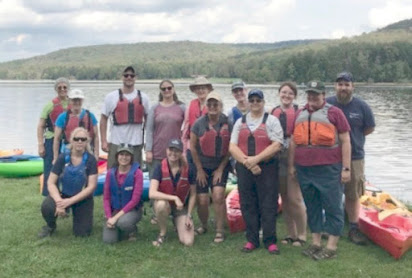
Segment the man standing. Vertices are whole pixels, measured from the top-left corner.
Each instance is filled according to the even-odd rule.
[[[239,81],[234,81],[232,84],[232,94],[234,98],[235,98],[237,102],[236,106],[230,108],[227,112],[228,119],[231,124],[234,125],[236,121],[244,115],[249,111],[249,104],[247,98],[247,90],[248,92],[246,85],[242,80],[237,80]]]
[[[115,162],[115,155],[119,145],[124,145],[133,148],[134,156],[134,161],[138,162],[142,166],[142,156],[144,124],[149,108],[149,100],[146,94],[134,88],[135,84],[136,76],[133,66],[128,66],[123,72],[122,77],[123,87],[108,94],[105,99],[102,111],[100,122],[101,145],[103,150],[109,153],[108,160],[108,168],[113,167]],[[110,125],[110,136],[107,141],[107,126],[109,117],[111,118]]]
[[[349,72],[342,72],[337,75],[335,86],[336,95],[327,98],[327,102],[341,109],[345,115],[351,127],[350,138],[352,149],[350,173],[351,171],[351,181],[345,185],[345,207],[349,220],[350,228],[348,236],[350,241],[356,244],[362,245],[366,245],[366,239],[359,229],[358,224],[360,205],[359,199],[364,193],[364,152],[365,136],[373,132],[375,125],[374,116],[368,104],[359,98],[353,96],[354,87],[352,74]]]
[[[318,81],[310,81],[307,86],[307,104],[297,112],[294,131],[291,140],[289,150],[289,175],[297,175],[307,210],[307,221],[312,233],[312,244],[301,253],[317,260],[331,259],[336,257],[337,244],[344,228],[344,212],[342,202],[343,188],[342,184],[350,181],[350,158],[351,150],[349,133],[350,126],[341,110],[325,102],[325,87],[323,83]],[[321,232],[325,232],[330,235],[325,249],[321,245]],[[325,214],[323,219],[323,209]]]

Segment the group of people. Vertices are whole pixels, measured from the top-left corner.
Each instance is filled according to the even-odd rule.
[[[73,231],[76,236],[87,236],[91,232],[93,217],[93,194],[97,181],[97,160],[100,148],[108,153],[108,170],[104,186],[103,202],[106,221],[103,230],[103,242],[113,243],[123,239],[136,240],[137,224],[142,219],[143,195],[142,153],[144,148],[150,179],[149,196],[153,210],[152,223],[159,225],[159,234],[153,242],[153,246],[161,246],[167,238],[168,219],[172,219],[181,244],[193,246],[195,236],[208,233],[210,199],[214,210],[215,230],[214,243],[225,241],[225,188],[230,171],[237,176],[242,215],[246,224],[246,243],[241,250],[248,254],[260,246],[260,239],[270,254],[279,254],[276,227],[279,193],[282,198],[287,233],[280,243],[306,248],[301,253],[317,260],[336,258],[337,243],[344,227],[343,191],[350,226],[349,239],[356,244],[366,244],[366,239],[358,228],[359,199],[364,189],[364,150],[365,136],[373,132],[375,124],[372,111],[364,101],[354,96],[354,78],[348,71],[338,74],[335,84],[336,96],[327,98],[324,83],[310,80],[306,89],[307,104],[300,108],[296,105],[297,87],[293,82],[284,82],[279,88],[279,105],[270,110],[265,107],[265,95],[261,89],[248,89],[242,80],[232,83],[232,94],[237,103],[224,114],[222,97],[205,77],[197,77],[189,87],[196,96],[187,107],[178,99],[173,82],[169,80],[161,81],[158,103],[150,106],[148,95],[135,88],[136,74],[134,68],[129,66],[122,73],[123,87],[107,95],[104,101],[100,123],[100,134],[97,128],[97,120],[91,112],[82,108],[84,93],[79,89],[70,90],[70,82],[63,77],[56,80],[57,97],[44,107],[38,127],[39,154],[44,157],[44,179],[42,213],[47,225],[39,232],[39,237],[48,237],[56,230],[56,217],[66,217],[70,207],[73,214]],[[194,227],[192,212],[196,205],[200,226]],[[306,224],[312,232],[312,243],[306,247]],[[324,248],[321,240],[323,233],[329,237]]]

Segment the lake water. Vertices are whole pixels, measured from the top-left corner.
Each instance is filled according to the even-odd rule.
[[[377,186],[389,192],[402,200],[412,203],[412,120],[412,87],[399,88],[393,87],[365,87],[358,87],[355,94],[364,99],[371,107],[375,115],[377,125],[374,133],[367,137],[366,150],[366,178]],[[52,82],[11,82],[0,81],[0,88],[0,149],[24,148],[26,154],[37,154],[36,126],[43,106],[55,96]],[[95,114],[99,120],[100,112],[105,95],[111,91],[121,86],[120,82],[79,82],[72,83],[72,88],[80,88],[85,92],[86,98],[84,106]],[[265,93],[267,107],[278,105],[277,86],[249,85],[250,88],[260,87]],[[235,101],[232,97],[229,85],[214,85],[215,89],[221,94],[226,109],[234,105]],[[158,83],[139,83],[136,87],[148,94],[152,103],[158,100]],[[195,96],[189,91],[187,83],[175,84],[179,98],[187,104]],[[299,105],[305,103],[304,91],[299,91],[298,101]],[[330,88],[328,95],[333,95],[333,89]]]

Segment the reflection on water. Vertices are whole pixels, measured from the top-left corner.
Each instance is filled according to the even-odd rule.
[[[383,188],[401,199],[412,203],[412,176],[411,172],[412,152],[411,140],[412,136],[412,89],[365,88],[357,89],[356,94],[369,103],[375,115],[377,125],[374,133],[367,137],[366,150],[366,178],[379,187]],[[26,153],[33,154],[37,153],[36,129],[40,113],[45,103],[55,96],[52,82],[31,84],[27,83],[15,84],[0,84],[0,102],[2,106],[0,110],[0,149],[19,148],[24,148]],[[119,87],[121,83],[73,83],[72,88],[80,88],[86,93],[85,107],[91,110],[99,119],[101,108],[105,95],[109,92]],[[278,104],[277,93],[277,86],[260,86],[265,93],[267,108],[272,107]],[[225,110],[234,105],[234,101],[231,94],[229,85],[215,85],[215,90],[221,94],[224,102]],[[138,88],[147,93],[152,103],[158,100],[158,84],[138,84]],[[176,88],[179,98],[187,104],[194,96],[188,88],[188,84],[176,84]],[[298,104],[303,104],[305,100],[304,92],[300,90]]]

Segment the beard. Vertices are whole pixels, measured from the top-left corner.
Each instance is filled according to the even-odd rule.
[[[352,94],[350,91],[350,93],[342,95],[343,94],[336,94],[337,99],[339,103],[344,104],[348,104],[352,99]]]

